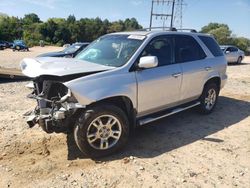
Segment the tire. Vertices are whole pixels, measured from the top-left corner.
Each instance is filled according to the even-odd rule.
[[[86,155],[92,158],[97,158],[112,154],[123,147],[126,143],[128,139],[129,135],[129,122],[127,117],[123,111],[119,108],[113,105],[105,104],[97,105],[89,108],[85,111],[79,115],[74,128],[74,138],[77,145],[80,150]],[[110,123],[107,122],[111,119]],[[99,120],[101,120],[101,125]]]
[[[237,64],[241,64],[242,62],[242,57],[240,57],[242,56],[238,57],[237,62]]]
[[[203,91],[202,95],[200,96],[200,100],[199,111],[203,114],[210,114],[214,109],[217,103],[217,101],[219,93],[219,89],[218,85],[212,82],[211,83],[207,83],[204,88]]]

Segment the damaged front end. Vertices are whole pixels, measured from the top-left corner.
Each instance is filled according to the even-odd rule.
[[[49,133],[56,132],[65,132],[69,130],[74,123],[74,118],[77,113],[77,109],[78,110],[86,107],[79,104],[69,89],[63,84],[62,80],[67,81],[62,79],[62,77],[52,76],[41,76],[33,79],[33,85],[29,85],[28,87],[33,89],[32,93],[28,95],[28,98],[34,99],[37,101],[37,105],[35,109],[31,112],[26,113],[27,121],[29,127],[33,127],[37,124],[39,124],[45,132]]]

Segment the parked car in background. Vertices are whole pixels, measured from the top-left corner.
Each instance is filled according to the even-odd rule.
[[[187,109],[197,106],[200,111],[205,114],[211,113],[216,105],[219,93],[225,84],[227,79],[226,71],[227,63],[222,51],[213,37],[205,34],[189,32],[157,31],[135,31],[109,34],[101,37],[92,43],[74,58],[45,58],[25,59],[20,63],[23,74],[33,79],[32,92],[28,97],[37,100],[37,106],[34,111],[26,114],[28,117],[27,122],[31,128],[38,123],[47,133],[69,131],[74,130],[74,137],[77,145],[82,152],[92,157],[99,157],[113,153],[124,146],[129,137],[129,133],[137,126],[141,126]]]
[[[70,47],[72,45],[70,44],[64,44],[63,47],[66,48]]]
[[[29,48],[28,47],[23,40],[15,40],[13,44],[13,48],[12,46],[13,51],[29,51]]]
[[[0,41],[0,47],[1,45],[0,49],[1,47],[4,48],[12,48],[13,47],[13,43],[6,41]]]
[[[3,43],[0,41],[0,50],[4,50],[4,48],[5,48]]]
[[[75,43],[66,48],[62,51],[56,52],[51,52],[42,54],[37,57],[74,57],[85,48],[87,47],[89,43]]]
[[[221,49],[225,55],[226,59],[228,63],[235,63],[240,64],[242,61],[245,55],[243,51],[238,48],[234,46],[228,45],[227,45],[220,46]]]

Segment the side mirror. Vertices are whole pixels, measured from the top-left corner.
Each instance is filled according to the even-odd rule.
[[[231,52],[229,51],[224,52],[227,54],[228,54]]]
[[[145,69],[157,67],[158,65],[158,58],[155,56],[144,56],[146,57],[141,57],[139,62],[138,67],[141,68]]]

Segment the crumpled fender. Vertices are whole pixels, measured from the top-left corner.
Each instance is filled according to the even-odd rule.
[[[135,108],[137,105],[136,98],[137,96],[135,72],[127,72],[123,73],[114,71],[107,71],[105,72],[99,73],[80,78],[72,80],[63,84],[70,89],[74,96],[81,105],[87,105],[107,98],[120,96],[124,96],[129,98]]]

